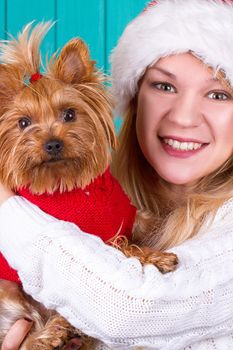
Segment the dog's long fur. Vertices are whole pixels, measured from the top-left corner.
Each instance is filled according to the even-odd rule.
[[[17,39],[0,42],[0,180],[7,186],[15,190],[23,186],[28,186],[33,193],[40,194],[45,192],[52,193],[57,190],[62,191],[69,191],[76,187],[83,188],[99,175],[105,171],[110,162],[112,149],[116,148],[116,140],[112,118],[110,99],[105,90],[102,76],[90,58],[87,47],[81,39],[74,39],[68,42],[61,51],[59,55],[55,55],[49,60],[45,73],[33,83],[28,82],[35,73],[39,73],[42,63],[40,58],[39,49],[41,41],[51,26],[51,22],[38,24],[32,31],[32,24],[27,25]],[[71,337],[81,333],[73,327],[63,318],[56,313],[48,310],[25,294],[21,288],[12,282],[0,281],[0,346],[9,328],[17,319],[25,317],[33,320],[34,324],[29,335],[21,346],[21,350],[38,349],[48,350],[57,347],[62,347]],[[176,256],[170,254],[146,251],[135,246],[129,246],[127,240],[118,240],[113,243],[128,255],[136,255],[143,258],[141,262],[153,262],[163,271],[171,271],[177,263]],[[56,155],[50,155],[44,151],[44,146],[49,139],[58,139],[63,141],[64,146],[62,159]],[[83,343],[82,349],[90,349],[93,344],[92,340],[82,335]],[[145,221],[142,216],[138,215],[138,223]]]
[[[2,43],[0,47],[0,59],[5,63],[0,65],[0,105],[1,109],[0,124],[0,165],[0,177],[5,184],[13,189],[26,185],[35,193],[42,193],[46,191],[52,193],[58,188],[62,191],[71,189],[77,186],[83,188],[106,169],[110,160],[110,150],[115,147],[116,143],[110,103],[102,83],[102,75],[94,68],[94,62],[90,60],[87,46],[79,39],[73,39],[64,47],[57,59],[53,57],[50,61],[45,75],[35,83],[27,85],[27,81],[32,74],[38,72],[41,64],[37,50],[43,36],[47,31],[50,25],[46,24],[40,24],[33,30],[27,42],[31,25],[26,26],[18,41],[14,40]],[[50,156],[44,152],[43,144],[50,138],[62,139],[65,145],[63,155],[66,164],[58,167],[56,162],[49,164]],[[69,109],[75,110],[76,116],[71,128],[69,123],[64,123],[64,112]],[[30,126],[22,132],[18,124],[24,116],[32,121]],[[28,157],[28,149],[30,149],[30,157]]]

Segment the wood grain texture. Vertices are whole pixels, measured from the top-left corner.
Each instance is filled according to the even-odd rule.
[[[5,4],[6,6],[6,1],[4,0],[0,0],[0,39],[5,39],[6,35],[6,8]]]

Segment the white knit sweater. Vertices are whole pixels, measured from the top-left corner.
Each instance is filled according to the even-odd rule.
[[[122,253],[106,245],[97,237],[83,233],[75,225],[57,220],[45,214],[25,200],[15,196],[10,199],[0,207],[0,248],[14,268],[18,270],[25,289],[30,294],[36,299],[43,302],[48,308],[55,308],[73,324],[86,333],[101,340],[113,349],[130,350],[140,346],[144,349],[173,350],[187,349],[196,350],[233,350],[233,200],[226,203],[218,212],[208,233],[203,229],[196,238],[171,250],[179,256],[180,264],[175,272],[164,275],[160,274],[156,268],[150,265],[142,267],[136,258],[125,258]],[[108,349],[100,343],[95,349]]]

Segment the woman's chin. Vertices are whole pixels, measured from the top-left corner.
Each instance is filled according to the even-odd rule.
[[[171,185],[178,186],[182,186],[186,187],[195,184],[195,182],[197,182],[200,177],[196,177],[192,175],[186,174],[186,177],[185,174],[173,174],[159,173],[160,177],[169,184]]]

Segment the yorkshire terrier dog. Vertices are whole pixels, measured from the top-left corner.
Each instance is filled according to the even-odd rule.
[[[95,66],[95,62],[90,59],[88,48],[81,39],[73,39],[64,46],[59,55],[54,54],[48,62],[44,74],[40,73],[41,61],[39,49],[41,41],[51,26],[51,22],[39,24],[32,30],[32,24],[28,24],[16,39],[0,42],[0,180],[7,186],[37,205],[43,210],[60,219],[73,222],[86,232],[94,233],[107,242],[114,244],[128,256],[137,256],[142,263],[154,263],[163,273],[174,270],[178,260],[175,254],[156,251],[150,248],[133,245],[133,234],[148,223],[146,216],[137,212],[115,178],[110,173],[111,150],[116,148],[116,140],[109,96],[103,83],[103,77]],[[94,341],[70,325],[65,319],[55,312],[48,310],[23,292],[17,273],[9,267],[4,257],[0,255],[0,346],[11,325],[19,318],[30,318],[35,322],[20,350],[39,350],[64,349],[68,341],[73,337],[81,336],[83,349],[91,349]]]

